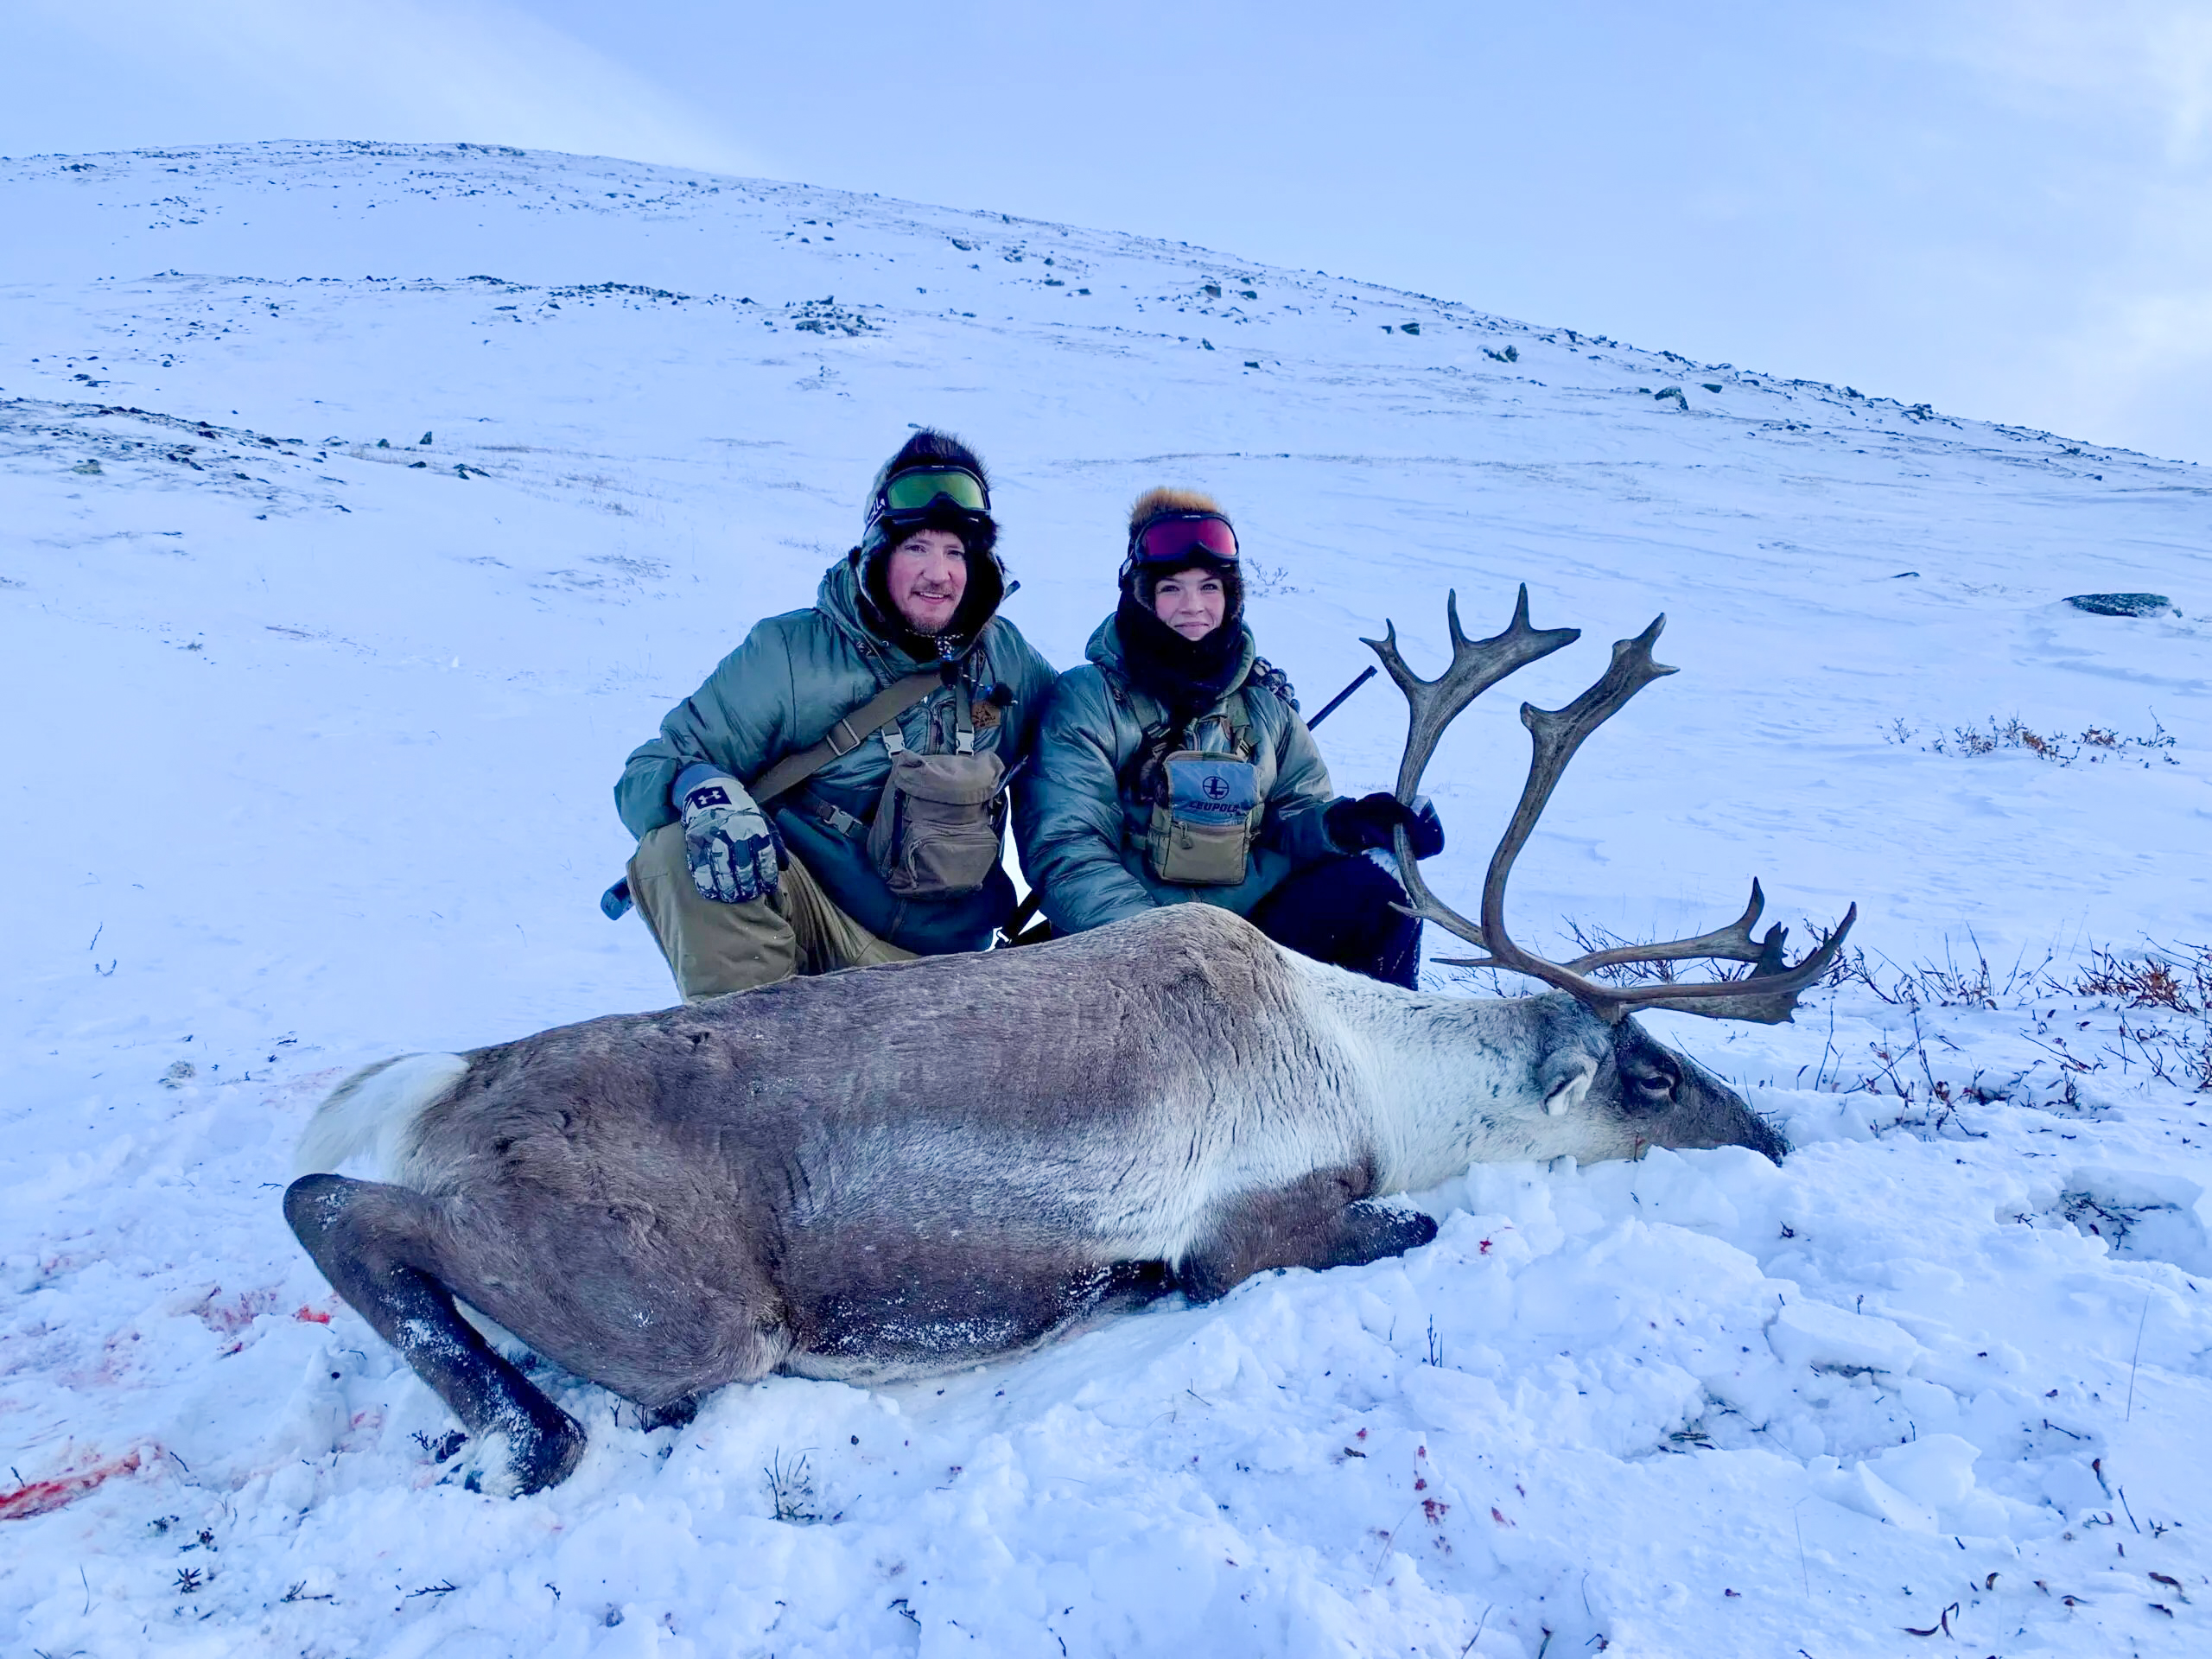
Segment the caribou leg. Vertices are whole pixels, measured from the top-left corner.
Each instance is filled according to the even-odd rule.
[[[409,1189],[318,1173],[293,1182],[283,1199],[287,1221],[334,1290],[402,1355],[478,1440],[501,1441],[517,1493],[535,1492],[566,1478],[582,1456],[586,1440],[582,1428],[492,1348],[459,1313],[449,1290],[431,1274],[424,1200]]]
[[[1177,1283],[1194,1302],[1214,1300],[1254,1274],[1277,1268],[1304,1267],[1316,1269],[1363,1264],[1427,1243],[1437,1235],[1437,1223],[1427,1214],[1390,1208],[1358,1196],[1373,1188],[1367,1172],[1349,1167],[1316,1171],[1281,1187],[1246,1192],[1225,1202],[1214,1228],[1185,1256],[1177,1272]]]

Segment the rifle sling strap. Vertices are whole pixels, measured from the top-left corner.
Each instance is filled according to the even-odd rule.
[[[902,678],[879,692],[874,698],[836,721],[821,741],[773,765],[748,785],[754,800],[764,806],[804,781],[830,762],[854,750],[881,728],[891,723],[945,683],[935,668]]]

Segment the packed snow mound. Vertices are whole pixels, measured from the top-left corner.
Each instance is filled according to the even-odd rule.
[[[2205,1643],[2212,1383],[2209,984],[2184,946],[2210,940],[2211,498],[2196,469],[1153,239],[608,161],[466,147],[280,144],[0,162],[0,604],[8,1076],[0,1099],[0,1623],[39,1652],[1370,1654],[2198,1652]],[[314,1104],[353,1069],[668,1000],[651,943],[593,903],[630,850],[607,794],[624,756],[759,616],[798,605],[857,532],[865,481],[914,422],[957,429],[991,461],[1021,628],[1065,664],[1109,607],[1126,501],[1155,482],[1211,488],[1238,518],[1262,643],[1318,707],[1392,618],[1416,670],[1441,664],[1446,589],[1474,632],[1502,626],[1525,580],[1535,623],[1587,635],[1468,713],[1429,778],[1452,839],[1431,881],[1470,898],[1526,765],[1516,702],[1564,702],[1658,611],[1678,665],[1584,749],[1515,875],[1518,933],[1681,935],[1733,916],[1756,874],[1792,923],[1861,906],[1859,973],[1782,1030],[1651,1020],[1774,1116],[1799,1148],[1782,1168],[1737,1150],[1581,1168],[1484,1167],[1421,1199],[1445,1224],[1433,1246],[1368,1268],[1263,1278],[1207,1309],[1170,1303],[1007,1364],[873,1391],[785,1378],[715,1396],[689,1428],[652,1431],[593,1387],[537,1370],[593,1439],[568,1484],[519,1503],[473,1491],[482,1450],[326,1287],[284,1230],[276,1201]],[[1339,788],[1388,786],[1403,712],[1374,684],[1321,734]],[[2096,615],[2067,599],[2155,593],[2152,614]]]

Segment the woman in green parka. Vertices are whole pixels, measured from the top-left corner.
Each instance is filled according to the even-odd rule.
[[[1407,902],[1388,852],[1395,828],[1406,826],[1417,857],[1441,850],[1444,832],[1426,800],[1409,809],[1388,793],[1338,798],[1286,677],[1260,658],[1244,616],[1236,532],[1216,501],[1202,493],[1164,488],[1149,491],[1133,505],[1117,609],[1091,636],[1086,664],[1062,675],[1047,709],[1016,827],[1026,868],[1056,933],[1084,932],[1169,903],[1199,901],[1236,911],[1289,949],[1410,988],[1419,964],[1420,923],[1392,906]]]
[[[876,474],[862,542],[824,574],[814,607],[763,620],[629,759],[615,791],[618,812],[639,842],[627,884],[687,1000],[752,988],[789,976],[985,948],[1014,907],[1012,885],[998,864],[1007,781],[1029,755],[1055,671],[997,611],[1007,590],[982,462],[957,438],[927,429],[917,431]],[[850,727],[850,718],[905,681],[921,688],[905,706]],[[800,781],[767,794],[775,772],[810,755],[823,762]]]

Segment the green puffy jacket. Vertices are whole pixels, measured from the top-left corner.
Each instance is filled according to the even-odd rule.
[[[1017,806],[1017,836],[1027,878],[1042,892],[1042,908],[1057,932],[1067,934],[1099,927],[1166,904],[1198,901],[1245,914],[1294,870],[1339,854],[1323,829],[1322,814],[1336,798],[1315,742],[1283,687],[1254,674],[1255,647],[1246,628],[1242,664],[1224,697],[1192,725],[1223,716],[1243,728],[1265,816],[1242,883],[1214,887],[1178,886],[1152,876],[1145,851],[1152,808],[1134,794],[1131,764],[1150,731],[1166,728],[1167,707],[1129,680],[1115,620],[1110,617],[1094,632],[1087,649],[1088,664],[1062,675],[1045,715],[1030,783]]]
[[[862,619],[859,573],[852,555],[825,572],[813,607],[765,619],[662,723],[660,734],[630,754],[614,795],[622,822],[639,838],[678,817],[669,791],[682,768],[705,760],[747,783],[784,757],[810,748],[840,719],[891,683],[928,667],[867,626]],[[982,949],[1014,906],[1013,886],[1001,869],[975,894],[944,900],[905,900],[893,895],[868,858],[864,837],[844,835],[804,807],[821,802],[862,821],[871,817],[891,763],[883,742],[872,738],[823,767],[783,798],[773,817],[785,842],[842,909],[876,936],[923,956]],[[977,753],[995,753],[1009,772],[1030,754],[1055,671],[1008,620],[993,616],[960,660],[960,673],[976,698],[996,682],[1011,688],[1014,698],[996,723],[976,730]],[[908,710],[899,721],[907,746],[917,752],[950,753],[957,695],[948,686]]]

